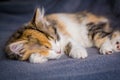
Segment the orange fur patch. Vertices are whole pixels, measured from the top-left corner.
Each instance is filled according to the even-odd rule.
[[[49,50],[45,49],[46,48],[42,46],[46,46],[50,48],[51,48],[51,45],[47,37],[42,33],[34,30],[28,29],[29,30],[25,30],[23,34],[21,39],[23,40],[28,38],[26,37],[30,35],[31,37],[29,38],[33,39],[27,43],[26,43],[24,47],[26,51],[25,51],[24,55],[20,58],[20,60],[24,60],[28,59],[31,54],[34,53],[40,53],[42,55],[47,56],[48,55],[48,51]],[[31,47],[33,46],[34,48],[35,44],[41,44],[39,46],[32,49]]]
[[[51,46],[50,42],[49,42],[47,37],[42,33],[35,30],[33,30],[27,29],[29,30],[25,30],[23,34],[22,39],[23,39],[30,35],[32,37],[30,38],[37,39],[38,40],[40,44],[47,46],[50,48],[51,48]]]

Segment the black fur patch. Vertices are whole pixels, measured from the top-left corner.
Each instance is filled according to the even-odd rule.
[[[105,32],[104,28],[104,26],[105,28],[107,23],[103,22],[97,23],[99,24],[93,24],[95,23],[91,22],[87,24],[89,33],[88,34],[90,37],[91,35],[92,41],[96,35],[99,34],[101,35],[99,35],[101,39],[102,38],[103,38],[107,36],[111,35],[111,32]]]
[[[70,56],[69,55],[69,54],[72,48],[72,45],[70,41],[65,47],[64,51],[66,55]]]

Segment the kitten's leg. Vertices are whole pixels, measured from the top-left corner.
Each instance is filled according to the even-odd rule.
[[[33,63],[43,63],[49,60],[47,58],[43,56],[38,53],[34,53],[32,54],[31,55],[29,59],[30,62]]]
[[[78,59],[82,58],[86,58],[88,55],[86,49],[80,45],[74,42],[69,42],[65,48],[65,53],[71,57],[74,58]]]

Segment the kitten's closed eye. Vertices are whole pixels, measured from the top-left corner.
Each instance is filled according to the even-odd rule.
[[[49,46],[45,46],[45,48],[50,49],[50,47]]]

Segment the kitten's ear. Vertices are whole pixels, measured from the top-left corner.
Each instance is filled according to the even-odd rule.
[[[16,54],[20,53],[20,52],[24,47],[24,45],[25,41],[20,41],[12,43],[8,46],[10,51]]]
[[[44,23],[45,19],[44,21],[44,15],[45,13],[44,8],[39,9],[41,8],[37,8],[35,11],[34,15],[31,22],[32,24],[36,24],[37,25],[39,23]]]

